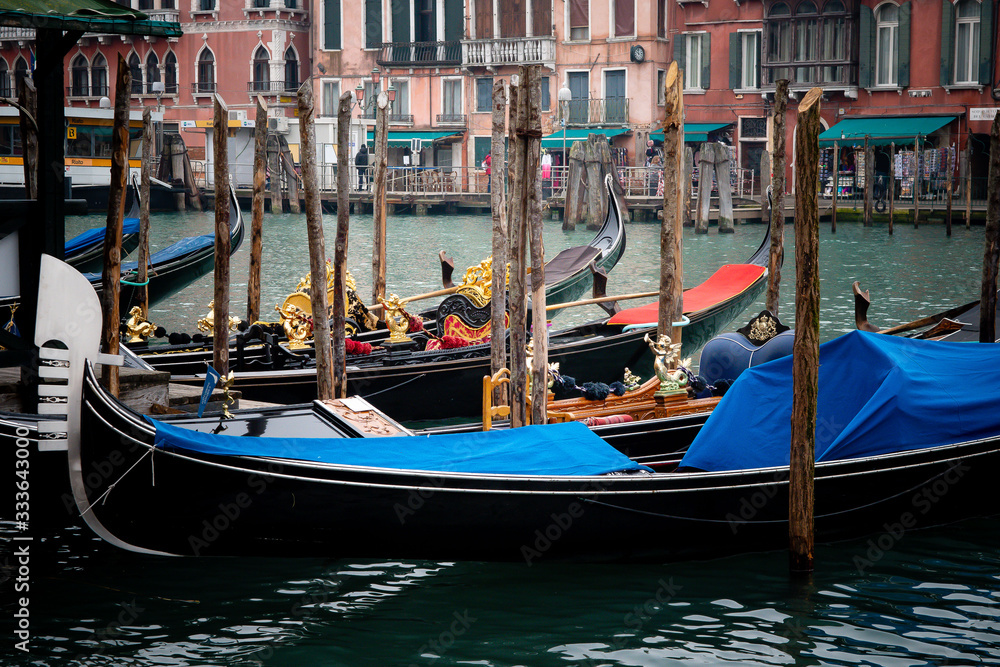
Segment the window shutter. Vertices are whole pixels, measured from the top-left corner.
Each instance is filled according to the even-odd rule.
[[[899,7],[898,22],[898,61],[897,80],[900,87],[904,88],[909,86],[910,72],[910,47],[911,3],[904,3]]]
[[[729,45],[729,85],[730,89],[734,90],[742,88],[742,33],[735,32],[730,34]]]
[[[953,71],[955,25],[954,14],[954,8],[950,1],[942,1],[942,25],[940,76],[940,85],[950,85],[952,81]]]
[[[875,39],[876,30],[873,11],[870,7],[860,6],[859,41],[859,86],[863,88],[871,88],[875,83],[875,73],[876,65],[874,61],[876,56]]]
[[[708,32],[701,36],[702,41],[701,58],[701,87],[706,90],[710,88],[711,43],[711,36]]]
[[[992,30],[993,24],[993,14],[995,10],[993,0],[982,0],[981,4],[980,27],[980,40],[979,51],[980,57],[978,83],[992,87],[993,83],[990,78],[991,60],[994,54],[994,46]]]
[[[462,39],[463,35],[463,0],[445,0],[444,13],[444,39],[447,41],[458,41]]]
[[[409,3],[405,0],[391,0],[392,28],[392,42],[410,42],[410,11]]]
[[[324,48],[327,50],[337,50],[341,49],[341,0],[324,0]]]
[[[366,48],[371,49],[380,48],[382,41],[382,4],[381,0],[365,0],[366,20],[365,24],[366,34]]]
[[[685,58],[685,44],[686,36],[679,33],[675,35],[673,47],[674,54],[673,52],[674,61],[677,62],[678,68],[682,70],[686,69]]]

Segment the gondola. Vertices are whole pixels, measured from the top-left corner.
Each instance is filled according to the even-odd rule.
[[[244,422],[251,433],[241,437],[193,431],[188,423],[143,419],[118,403],[101,388],[90,366],[85,370],[80,443],[68,445],[77,508],[90,528],[115,546],[142,553],[205,556],[307,556],[521,561],[530,565],[551,561],[668,561],[785,548],[788,529],[788,419],[791,409],[791,359],[787,357],[744,372],[702,429],[691,428],[663,441],[664,451],[688,447],[685,455],[664,456],[651,468],[623,455],[576,422],[462,436],[413,437],[362,404],[345,414],[327,405],[325,438],[293,433],[277,421]],[[991,491],[1000,466],[1000,421],[992,407],[1000,397],[996,352],[954,355],[955,345],[854,333],[826,344],[820,374],[820,419],[836,404],[851,403],[855,420],[838,408],[829,414],[842,431],[825,440],[819,429],[815,475],[815,531],[819,542],[876,534],[894,543],[909,530],[997,512]],[[932,416],[899,428],[899,416],[877,380],[857,382],[853,394],[869,400],[845,401],[841,384],[913,356],[945,362],[924,374],[916,363],[897,376],[890,393],[900,389],[916,366],[915,390],[905,394],[919,405],[938,405]],[[974,417],[954,417],[954,395],[928,398],[926,388],[951,376],[951,362],[987,383],[960,396]],[[109,479],[86,480],[84,471],[111,460],[120,462]],[[725,460],[735,452],[761,462],[748,467]],[[900,344],[945,348],[900,348]]]
[[[103,248],[106,231],[106,226],[90,229],[65,242],[64,255],[65,261],[81,272],[100,271],[103,263]],[[130,189],[131,195],[131,204],[123,219],[123,226],[121,252],[123,257],[131,252],[139,245],[139,216],[140,202],[139,189],[133,176]]]
[[[489,343],[453,349],[416,351],[383,349],[368,355],[349,355],[347,362],[348,393],[360,395],[394,418],[403,422],[474,417],[482,412],[478,388],[483,376],[490,373]],[[646,377],[652,374],[652,357],[643,339],[649,327],[615,323],[613,318],[549,333],[549,361],[559,363],[563,371],[590,381],[612,382],[620,379],[625,366]],[[768,226],[761,244],[745,264],[727,265],[702,284],[685,291],[685,316],[689,321],[682,336],[683,355],[691,355],[729,324],[758,297],[766,285],[770,237]],[[248,347],[238,346],[229,358],[236,377],[235,387],[246,399],[290,404],[310,401],[316,397],[315,370],[310,356],[273,343]],[[143,357],[158,370],[170,371],[174,382],[201,385],[206,361],[204,352],[178,354],[151,354]],[[633,313],[642,320],[645,311],[628,309],[615,316],[626,319]],[[417,400],[432,395],[433,401]],[[385,331],[372,333],[384,338]]]
[[[148,271],[148,299],[151,307],[165,300],[213,269],[215,258],[215,234],[211,233],[199,236],[188,237],[150,255]],[[138,269],[137,262],[123,262],[121,269],[121,313],[127,313],[130,307],[138,304]],[[242,243],[245,232],[244,222],[236,197],[235,190],[230,185],[230,252],[234,255]],[[100,272],[84,274],[97,291],[102,290],[102,276]]]
[[[981,310],[981,301],[977,300],[931,315],[906,323],[883,329],[868,322],[868,312],[870,305],[869,290],[861,290],[859,282],[855,281],[851,287],[855,298],[855,321],[857,330],[894,335],[904,335],[908,337],[956,342],[980,342]],[[1000,312],[998,310],[994,327],[994,332],[1000,332]],[[993,341],[1000,342],[1000,337]]]

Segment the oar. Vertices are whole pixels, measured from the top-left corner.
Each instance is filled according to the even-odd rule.
[[[944,319],[952,319],[970,310],[975,306],[979,304],[979,301],[974,301],[938,314],[929,316],[904,324],[879,331],[879,333],[891,335],[908,331],[937,323]]]
[[[658,296],[659,292],[646,292],[642,293],[636,293],[619,296],[609,296],[587,299],[573,302],[558,304],[554,304],[546,306],[546,311],[555,310],[572,307],[602,303],[614,301],[619,301],[653,297]]]
[[[406,303],[455,293],[463,285],[457,285],[452,287],[421,294],[403,299],[400,299],[401,303]],[[368,306],[369,311],[380,310],[384,307],[381,303],[380,303]]]

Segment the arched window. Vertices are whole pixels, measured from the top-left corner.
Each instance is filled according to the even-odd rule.
[[[297,90],[299,86],[298,63],[297,57],[295,52],[290,46],[284,54],[285,62],[284,74],[285,78],[285,91],[291,91]]]
[[[166,94],[177,94],[178,90],[177,73],[177,60],[175,55],[172,51],[168,52],[164,60],[164,81]]]
[[[24,79],[30,76],[27,62],[23,56],[19,56],[15,62],[14,73],[15,71],[15,86],[14,90],[15,92],[20,89],[20,82]]]
[[[897,4],[887,3],[878,8],[875,15],[877,36],[876,41],[876,86],[897,86],[899,12]]]
[[[981,8],[980,3],[975,0],[961,0],[956,4],[955,63],[954,82],[958,84],[978,83],[979,79],[980,43],[980,24]]]
[[[157,55],[151,50],[146,59],[146,68],[147,90],[148,93],[153,93],[153,83],[160,81],[159,61]]]
[[[269,72],[270,68],[269,61],[269,55],[267,51],[263,46],[259,46],[254,54],[253,61],[253,74],[252,89],[255,91],[265,91],[269,90]]]
[[[197,92],[204,93],[210,93],[215,92],[216,88],[215,79],[215,60],[214,55],[209,48],[205,48],[198,57],[198,73]]]
[[[91,94],[96,97],[109,96],[108,83],[107,61],[102,54],[98,53],[93,60],[91,70]]]
[[[0,96],[7,97],[12,97],[10,75],[8,65],[5,59],[0,56]]]
[[[139,58],[137,54],[133,52],[129,55],[128,62],[132,79],[131,88],[131,92],[133,95],[142,94],[143,90],[143,74]]]
[[[89,69],[87,60],[82,54],[78,54],[73,60],[71,64],[71,95],[75,97],[81,97],[90,95],[89,86]]]

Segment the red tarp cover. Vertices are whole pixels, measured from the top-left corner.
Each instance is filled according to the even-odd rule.
[[[764,267],[751,264],[722,265],[707,281],[683,292],[683,312],[688,315],[707,309],[748,289],[764,272]],[[609,320],[609,324],[637,324],[656,323],[658,318],[658,301],[642,306],[623,310],[616,314]]]

